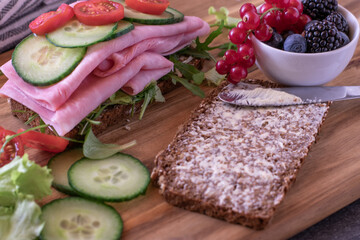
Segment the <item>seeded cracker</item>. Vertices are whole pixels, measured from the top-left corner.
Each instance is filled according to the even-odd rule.
[[[158,154],[152,174],[152,179],[160,188],[160,192],[170,204],[231,222],[240,224],[257,229],[262,229],[267,225],[274,214],[275,208],[280,204],[308,153],[310,147],[315,141],[316,136],[329,108],[329,104],[318,104],[265,108],[243,108],[223,103],[215,97],[224,85],[208,96],[193,113],[189,120],[177,134],[174,139],[164,151]],[[276,86],[273,84],[250,80],[252,82],[260,83],[266,87]]]

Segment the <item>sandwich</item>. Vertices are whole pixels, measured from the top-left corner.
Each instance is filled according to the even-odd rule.
[[[92,0],[84,3],[95,4],[101,1],[114,6],[122,5],[125,18],[112,23],[98,26],[93,26],[82,23],[76,14],[62,26],[42,36],[34,34],[27,37],[15,48],[12,58],[0,68],[8,80],[0,90],[0,94],[10,99],[11,108],[14,115],[33,126],[43,122],[51,126],[52,132],[62,136],[75,137],[84,132],[91,123],[102,121],[106,122],[99,131],[103,130],[107,127],[125,120],[132,110],[140,105],[145,106],[152,100],[157,97],[161,100],[160,90],[167,92],[176,87],[173,79],[167,75],[174,70],[174,64],[180,62],[182,57],[177,53],[181,50],[188,47],[197,37],[206,35],[209,31],[209,25],[199,18],[191,16],[185,16],[173,8],[167,7],[161,15],[155,15],[142,13],[130,8],[122,1]],[[186,56],[186,60],[197,68],[201,67],[201,60]],[[85,2],[78,2],[68,6],[76,11],[77,4]]]

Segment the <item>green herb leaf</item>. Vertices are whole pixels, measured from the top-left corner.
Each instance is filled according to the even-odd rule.
[[[155,93],[154,100],[157,102],[165,102],[165,99],[162,93],[160,88],[156,85],[155,86]]]
[[[193,84],[192,84],[187,80],[179,77],[173,74],[169,74],[169,75],[172,79],[172,80],[180,83],[186,88],[192,92],[193,94],[202,98],[204,98],[205,97],[205,93],[203,92],[201,88]]]
[[[207,37],[203,43],[200,42],[199,37],[197,37],[195,41],[196,43],[196,49],[200,50],[201,51],[206,51],[215,49],[218,47],[209,47],[209,43],[210,45],[214,39],[223,33],[224,21],[221,21],[220,24],[216,30],[210,33],[208,37]]]
[[[0,76],[4,75],[2,71],[0,69]]]
[[[178,52],[178,55],[188,55],[192,56],[196,58],[208,59],[212,59],[212,56],[206,51],[200,51],[199,49],[193,48],[185,48],[185,49]]]
[[[204,77],[204,73],[200,71],[195,67],[192,65],[183,63],[178,60],[173,56],[171,56],[170,59],[174,64],[174,68],[178,69],[184,76],[186,79],[193,80],[195,84],[196,84],[200,85],[203,81],[205,79]]]
[[[132,104],[133,102],[133,97],[120,90],[120,91],[115,92],[110,98],[110,102],[116,104]]]
[[[142,119],[146,109],[152,100],[155,95],[155,93],[154,89],[149,89],[149,90],[145,92],[145,95],[144,100],[142,104],[139,118],[140,120]]]
[[[227,8],[223,7],[220,8],[218,12],[212,5],[208,10],[208,14],[211,15],[215,15],[216,19],[216,23],[222,22],[223,20],[225,27],[230,29],[236,27],[239,21],[240,23],[241,19],[239,18],[230,17],[229,15],[229,11]]]
[[[83,152],[85,157],[92,159],[103,159],[111,156],[118,152],[119,152],[135,145],[137,141],[133,141],[123,145],[111,144],[105,144],[98,140],[94,134],[93,133],[91,129],[90,129],[86,135],[85,137],[85,141],[83,147]]]

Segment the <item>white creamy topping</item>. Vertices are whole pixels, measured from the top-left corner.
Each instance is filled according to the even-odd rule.
[[[302,103],[302,99],[294,95],[281,91],[270,88],[264,88],[258,85],[254,85],[254,87],[248,88],[249,84],[240,83],[237,85],[229,85],[232,86],[228,88],[230,95],[235,95],[238,97],[234,101],[235,104],[248,106],[282,106],[287,105],[298,104]]]

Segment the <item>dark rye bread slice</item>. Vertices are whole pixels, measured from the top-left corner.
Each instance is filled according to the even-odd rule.
[[[122,126],[127,124],[131,118],[133,105],[112,105],[105,109],[99,117],[94,120],[102,122],[100,125],[93,125],[92,129],[95,135],[99,135],[105,131],[110,127],[115,125]],[[21,120],[21,121],[26,122],[36,113],[17,101],[10,99],[10,107],[13,115]],[[166,94],[180,86],[180,84],[175,84],[169,79],[164,79],[157,84],[163,94]],[[80,126],[78,125],[68,133],[64,136],[75,139],[80,139],[83,137],[78,134],[81,130]],[[204,59],[192,58],[189,64],[194,66],[198,69],[202,69],[204,63]],[[38,117],[29,122],[29,127],[34,127],[40,125],[40,118]],[[141,110],[142,101],[139,102],[134,105],[135,113],[137,113]],[[50,129],[46,129],[46,134],[54,134]],[[181,56],[180,59],[182,61],[189,59],[185,56]]]
[[[266,108],[243,108],[223,103],[216,96],[225,85],[223,84],[209,95],[194,112],[166,149],[157,155],[152,173],[152,181],[160,187],[160,192],[169,203],[185,209],[198,212],[233,223],[238,223],[256,229],[263,229],[271,219],[277,206],[281,203],[294,180],[308,152],[316,137],[328,111],[329,104],[319,104]],[[277,85],[267,82],[249,80],[249,82],[257,83],[267,87],[273,87]]]

